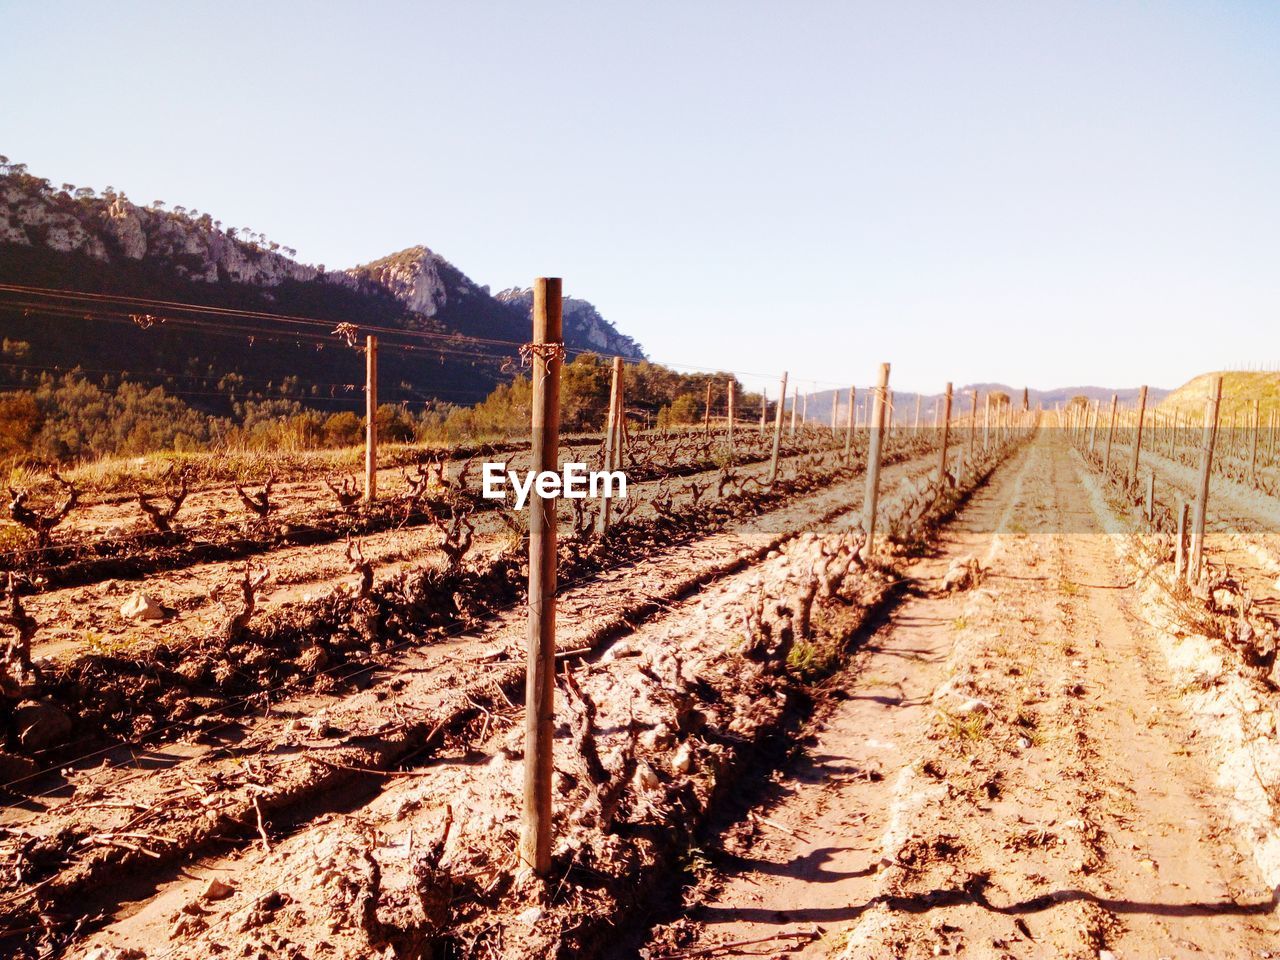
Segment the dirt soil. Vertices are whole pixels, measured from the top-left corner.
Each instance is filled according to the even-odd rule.
[[[663,911],[641,957],[762,956],[1078,958],[1267,957],[1280,955],[1279,881],[1264,854],[1277,835],[1275,817],[1254,818],[1246,831],[1228,813],[1237,802],[1233,784],[1220,775],[1221,750],[1171,667],[1168,627],[1150,624],[1151,609],[1098,498],[1092,495],[1066,442],[1047,431],[1019,464],[1007,468],[946,533],[942,552],[915,567],[916,589],[830,685],[825,707],[796,747],[796,755],[710,835],[678,908]],[[980,583],[966,590],[943,591],[942,581],[961,558],[976,558],[985,570]]]

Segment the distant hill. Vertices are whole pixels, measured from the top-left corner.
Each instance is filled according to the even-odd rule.
[[[304,317],[429,335],[433,338],[383,336],[380,374],[385,402],[477,401],[511,375],[512,348],[479,341],[528,341],[531,296],[495,296],[429,247],[417,246],[350,269],[336,271],[295,261],[294,251],[245,228],[225,227],[210,214],[179,206],[133,204],[122,192],[52,184],[27,173],[23,164],[0,164],[0,283],[80,292],[53,300],[26,292],[0,291],[0,331],[6,344],[0,359],[0,390],[29,384],[43,369],[81,366],[92,371],[127,371],[132,378],[185,393],[192,405],[224,413],[238,383],[241,394],[255,384],[267,396],[300,397],[304,403],[328,408],[360,405],[349,386],[362,383],[360,356],[313,326],[305,337],[297,324],[254,316],[225,320],[197,309],[154,305],[154,301]],[[588,302],[571,298],[565,305],[567,346],[642,360],[644,353],[634,339],[621,334]],[[128,320],[135,313],[167,320],[144,329]],[[123,298],[107,302],[93,298],[97,293]]]
[[[1223,417],[1229,417],[1238,413],[1252,412],[1254,399],[1259,399],[1268,413],[1280,404],[1280,372],[1223,371],[1223,397],[1220,412]],[[1215,373],[1206,373],[1195,377],[1165,397],[1159,406],[1162,411],[1168,413],[1178,412],[1198,416],[1204,412],[1205,404]]]

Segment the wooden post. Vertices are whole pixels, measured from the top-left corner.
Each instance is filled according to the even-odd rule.
[[[916,399],[913,429],[918,433],[921,423],[921,415],[922,395],[917,392]]]
[[[807,424],[807,410],[809,395],[808,391],[803,396],[802,403],[801,421],[802,425]]]
[[[942,428],[938,467],[938,481],[940,485],[946,482],[946,467],[948,447],[950,422],[952,406],[952,382],[947,382],[943,404],[944,414],[942,420]]]
[[[1206,415],[1203,429],[1201,466],[1190,546],[1190,553],[1187,571],[1188,583],[1195,584],[1199,578],[1203,555],[1203,545],[1213,456],[1216,438],[1223,379],[1218,375],[1213,381],[1206,407]]]
[[[790,430],[790,434],[794,436],[797,428],[797,419],[799,408],[799,400],[798,385],[793,387],[793,399],[791,413]]]
[[[1251,476],[1256,478],[1260,424],[1260,400],[1255,398],[1253,410],[1253,425],[1251,445],[1251,459],[1250,470]]]
[[[1095,399],[1091,414],[1091,422],[1089,446],[1089,450],[1091,455],[1096,452],[1097,429],[1100,411],[1100,401]]]
[[[609,411],[605,430],[604,471],[615,471],[618,467],[621,438],[620,424],[622,396],[623,361],[621,357],[614,357],[613,361]],[[597,519],[597,532],[602,537],[607,534],[610,525],[611,497],[601,497]]]
[[[1156,478],[1154,470],[1152,470],[1149,477],[1149,482],[1146,495],[1146,501],[1145,508],[1146,518],[1149,523],[1154,521],[1155,495]]]
[[[977,412],[978,392],[975,388],[971,394],[971,410],[968,441],[968,453],[971,461],[975,446],[977,427]]]
[[[536,874],[545,878],[551,866],[555,663],[557,529],[555,497],[543,498],[535,489],[529,499],[529,603],[523,810],[519,851],[522,862]],[[534,283],[531,441],[533,470],[557,472],[562,336],[562,284],[560,278],[538,278]]]
[[[1188,517],[1190,505],[1184,498],[1180,497],[1178,502],[1175,559],[1175,583],[1183,580],[1186,567],[1186,558]]]
[[[890,369],[890,363],[881,363],[878,384],[874,394],[874,404],[870,427],[864,506],[863,526],[866,536],[864,555],[867,559],[872,555],[878,503],[878,490],[882,453],[884,419]]]
[[[1168,445],[1168,457],[1172,460],[1176,459],[1177,436],[1179,428],[1179,410],[1175,408],[1172,415],[1171,426]]]
[[[1117,414],[1118,394],[1113,394],[1111,405],[1108,428],[1107,439],[1104,457],[1104,476],[1109,472],[1109,466],[1113,441],[1116,428]]]
[[[369,335],[366,339],[366,427],[365,450],[365,502],[370,504],[375,501],[377,494],[377,410],[378,406],[377,387],[377,336]]]
[[[736,380],[730,376],[727,387],[727,443],[729,462],[732,466],[734,455],[734,422],[736,414]]]
[[[1140,387],[1138,406],[1136,417],[1136,432],[1134,440],[1132,457],[1129,474],[1131,484],[1136,484],[1138,479],[1138,472],[1143,433],[1145,410],[1148,389],[1146,385]]]
[[[850,460],[851,448],[855,416],[854,411],[856,391],[856,386],[851,386],[849,392],[849,408],[846,419],[846,430],[843,457],[846,463]]]
[[[770,465],[767,484],[771,485],[775,482],[777,474],[781,433],[784,413],[785,399],[787,395],[787,385],[788,375],[785,371],[782,377],[779,398],[777,403]]]
[[[706,391],[704,415],[704,434],[708,436],[710,432],[711,416],[712,382],[709,378],[706,385]]]
[[[837,436],[838,399],[838,390],[832,390],[831,430],[833,441]]]
[[[991,403],[991,395],[989,391],[985,396],[984,411],[983,440],[983,446],[984,452],[989,449],[990,443],[990,425]]]
[[[767,411],[767,388],[762,388],[761,393],[761,404],[759,422],[759,435],[763,436],[765,431]]]

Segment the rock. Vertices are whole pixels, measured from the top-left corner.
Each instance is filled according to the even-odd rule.
[[[973,698],[960,705],[956,712],[961,715],[970,715],[979,713],[984,714],[989,714],[992,709],[991,705],[986,701],[979,698]]]
[[[13,723],[17,733],[19,742],[24,749],[33,752],[49,748],[63,742],[72,730],[72,721],[65,711],[51,703],[31,701],[24,701],[13,712]]]
[[[690,774],[694,768],[694,754],[692,749],[688,743],[684,743],[680,745],[672,759],[672,769],[676,772],[682,774]]]
[[[516,919],[520,922],[530,926],[535,925],[544,916],[544,909],[539,906],[532,906],[518,914]]]
[[[977,559],[971,556],[964,556],[953,560],[942,580],[942,590],[946,592],[962,591],[978,584],[981,580],[983,569]]]
[[[660,786],[661,782],[656,772],[646,761],[641,760],[637,765],[634,777],[634,784],[637,790],[642,791],[655,790]]]
[[[164,619],[166,615],[162,606],[155,599],[140,591],[135,591],[126,600],[120,608],[121,615],[128,620],[146,620],[151,621]]]
[[[234,888],[230,885],[217,878],[212,878],[209,883],[201,894],[200,899],[206,901],[217,901],[225,899],[230,896],[235,892]]]

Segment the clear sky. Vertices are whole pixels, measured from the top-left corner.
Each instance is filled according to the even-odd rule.
[[[936,391],[943,381],[1001,380],[1047,387],[1083,383],[1176,385],[1208,367],[1280,361],[1280,3],[1207,2],[708,2],[204,3],[0,2],[0,151],[54,182],[124,189],[134,201],[185,204],[298,249],[300,260],[341,268],[424,242],[493,290],[557,274],[658,359],[835,382],[869,382],[879,360],[893,361],[895,387]]]

